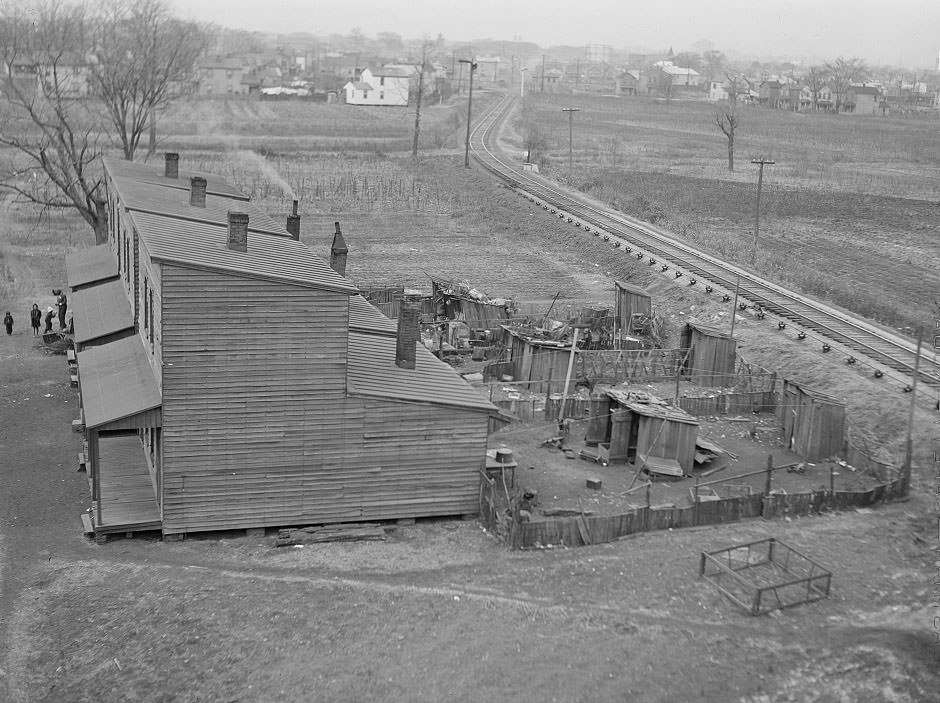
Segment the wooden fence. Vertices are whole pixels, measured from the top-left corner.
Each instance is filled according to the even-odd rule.
[[[875,505],[900,495],[901,479],[897,479],[865,491],[833,491],[822,490],[799,494],[755,493],[751,495],[698,502],[686,507],[640,507],[623,514],[608,516],[580,516],[520,523],[515,516],[508,540],[509,546],[514,549],[527,549],[551,546],[577,546],[610,542],[629,535],[641,532],[735,522],[743,519],[762,516],[766,518],[802,516],[820,513],[825,510],[838,510]]]
[[[777,404],[777,395],[772,391],[755,391],[753,392],[733,392],[697,397],[683,396],[679,397],[679,406],[691,414],[700,416],[715,415],[774,412]]]

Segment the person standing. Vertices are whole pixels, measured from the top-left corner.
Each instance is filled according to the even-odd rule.
[[[40,329],[42,318],[42,313],[37,304],[34,303],[30,312],[30,322],[34,337],[40,336]]]
[[[60,329],[65,329],[66,325],[67,297],[61,289],[57,289],[52,292],[56,295],[56,304],[58,312],[59,325]]]
[[[50,305],[44,318],[45,322],[45,328],[44,332],[47,333],[52,332],[53,320],[55,315],[55,311]]]
[[[4,317],[3,321],[6,331],[7,335],[12,335],[14,323],[14,318],[8,310]]]

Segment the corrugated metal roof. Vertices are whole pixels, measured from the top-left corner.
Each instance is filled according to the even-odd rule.
[[[67,279],[70,288],[86,285],[116,277],[118,273],[116,260],[107,245],[97,245],[72,252],[66,257]]]
[[[289,237],[273,237],[249,232],[247,252],[234,251],[227,248],[227,229],[218,225],[183,220],[171,217],[134,211],[131,216],[147,250],[153,259],[179,264],[224,271],[245,277],[279,281],[295,285],[351,293],[359,292],[354,285],[331,269],[328,264],[304,244]]]
[[[114,178],[132,179],[141,182],[182,190],[189,192],[191,177],[198,176],[205,178],[207,182],[207,193],[242,201],[249,201],[249,196],[226,182],[218,175],[202,172],[186,170],[179,170],[179,178],[173,179],[164,177],[165,167],[163,163],[148,164],[115,159],[103,158],[103,163],[107,172]]]
[[[368,334],[375,334],[397,336],[397,323],[388,318],[372,305],[361,295],[352,295],[349,301],[349,326],[351,330]]]
[[[129,210],[167,215],[176,218],[227,226],[229,210],[249,214],[249,231],[285,237],[290,236],[286,229],[286,214],[284,223],[279,223],[248,201],[234,201],[228,197],[206,195],[206,207],[191,206],[189,191],[166,188],[156,188],[151,184],[124,178],[117,178],[113,182],[122,205]]]
[[[497,409],[455,372],[452,367],[436,358],[421,344],[417,344],[416,369],[402,369],[395,364],[396,350],[396,338],[387,336],[350,332],[348,348],[347,385],[349,393],[459,407],[486,412],[496,413]]]
[[[81,383],[81,393],[85,427],[93,428],[158,407],[162,402],[159,388],[142,341],[136,334],[124,339],[80,351],[77,356]]]
[[[135,323],[122,280],[115,280],[75,291],[72,296],[72,307],[76,343],[85,343],[101,337],[133,328]]]

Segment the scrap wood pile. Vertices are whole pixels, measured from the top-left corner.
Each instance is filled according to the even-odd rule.
[[[280,529],[274,546],[279,547],[313,543],[352,541],[380,541],[386,539],[386,533],[383,527],[377,524],[360,523],[358,524],[345,524]]]
[[[42,339],[45,350],[50,353],[57,354],[64,354],[70,349],[74,347],[73,336],[66,332],[51,331],[43,334]]]

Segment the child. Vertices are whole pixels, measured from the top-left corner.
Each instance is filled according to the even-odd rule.
[[[33,304],[32,308],[30,311],[30,321],[33,332],[33,336],[36,337],[40,336],[40,327],[42,319],[42,313],[37,304]]]
[[[14,324],[14,319],[9,311],[7,311],[3,320],[6,331],[8,335],[12,335],[13,328]]]
[[[50,305],[47,309],[47,312],[44,318],[45,322],[45,328],[44,333],[52,332],[53,322],[55,311]]]

